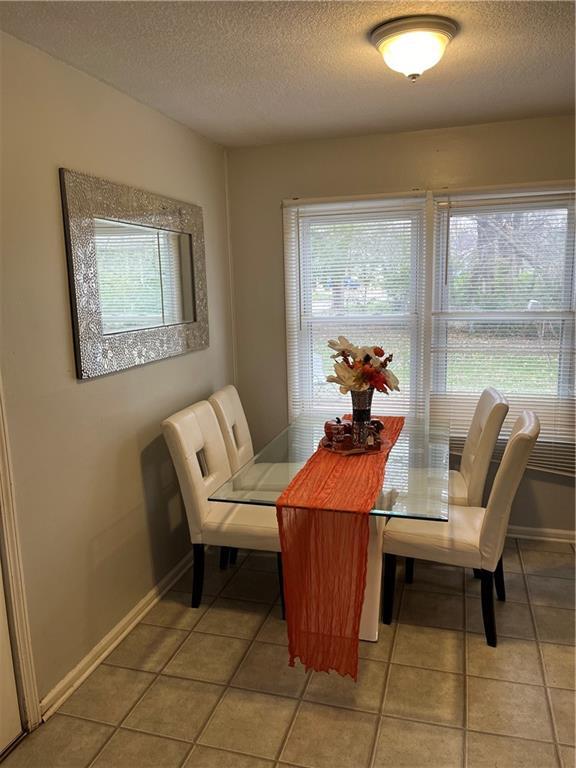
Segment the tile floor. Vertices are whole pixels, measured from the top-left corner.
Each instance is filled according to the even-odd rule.
[[[5,762],[6,768],[86,768],[273,768],[283,766],[310,768],[490,768],[574,768],[574,551],[571,545],[510,540],[505,554],[508,602],[497,605],[498,649],[487,648],[482,632],[478,581],[462,569],[417,563],[414,584],[399,588],[399,621],[382,630],[377,644],[362,643],[359,681],[356,685],[333,674],[310,674],[287,665],[285,624],[279,619],[275,556],[255,553],[242,555],[235,569],[219,572],[216,552],[209,551],[205,604],[198,609],[189,609],[190,573],[181,579],[48,722],[23,741]]]

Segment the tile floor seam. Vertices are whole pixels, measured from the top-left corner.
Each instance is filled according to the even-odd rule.
[[[135,701],[115,728],[113,732],[102,746],[97,754],[87,766],[87,768],[91,768],[115,735],[121,729],[122,725],[138,705],[147,693],[160,677],[162,671],[165,667],[174,657],[179,651],[193,630],[185,631],[185,636],[175,649],[161,669],[157,673],[152,673],[154,677],[142,693]],[[182,760],[180,766],[184,765]]]
[[[531,619],[536,640],[542,675],[544,683],[544,687],[547,704],[548,713],[552,729],[553,742],[555,747],[556,756],[558,764],[562,766],[563,762],[559,747],[559,736],[555,718],[551,696],[547,682],[548,681],[545,662],[543,652],[540,643],[539,634],[531,595],[529,590],[528,581],[528,576],[524,564],[522,549],[519,546],[519,556],[526,589],[528,596],[528,606]]]
[[[291,719],[287,729],[281,742],[275,758],[277,762],[281,760],[282,754],[294,727],[295,722],[304,702],[304,696],[308,689],[314,673],[312,670],[308,670],[307,674],[307,678],[303,687],[302,688],[293,716]]]
[[[398,633],[399,621],[395,621],[394,625],[391,642],[388,654],[386,674],[379,708],[375,735],[368,763],[368,768],[374,768],[382,724],[383,712],[385,699],[391,672],[393,654]],[[398,612],[398,618],[402,607],[402,603],[404,598],[405,586],[404,582],[402,582],[399,599]],[[379,608],[379,627],[380,627],[382,615],[382,593]]]
[[[223,690],[203,725],[199,730],[195,738],[195,744],[202,746],[209,746],[201,744],[200,740],[207,729],[219,705],[223,700],[226,695],[231,688],[230,684],[233,678],[248,655],[256,642],[256,636],[261,627],[260,627],[246,649],[244,653],[237,663],[228,680],[223,686]],[[275,605],[273,602],[263,621],[266,621],[274,610]],[[239,754],[245,754],[254,757],[263,757],[260,755],[255,755],[252,753],[239,752]]]
[[[193,629],[180,631],[185,632],[185,636],[158,672],[152,673],[154,677],[142,693],[136,700],[119,723],[115,726],[113,731],[87,766],[85,768],[91,768],[115,735],[119,731],[123,724],[142,700],[147,693],[160,677],[163,671],[180,650],[193,631]],[[187,759],[192,750],[194,744],[192,744],[190,749],[184,759],[180,764],[181,767]],[[144,670],[135,670],[139,672]],[[153,606],[148,610],[152,610]],[[108,666],[116,666],[110,664]],[[140,620],[139,624],[143,623]]]

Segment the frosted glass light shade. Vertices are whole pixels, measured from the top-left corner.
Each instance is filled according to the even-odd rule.
[[[456,23],[442,17],[422,16],[395,20],[379,26],[372,34],[372,42],[382,55],[385,62],[392,70],[402,73],[413,80],[438,63],[444,54],[446,47],[457,31]]]

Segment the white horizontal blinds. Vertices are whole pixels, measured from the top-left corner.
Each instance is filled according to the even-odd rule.
[[[96,256],[103,333],[107,334],[183,322],[192,311],[189,239],[187,235],[114,221],[94,219]]]
[[[386,403],[386,396],[375,392],[373,411],[404,413],[414,411],[418,397],[420,339],[421,273],[423,242],[424,202],[421,197],[390,200],[296,205],[285,207],[285,264],[290,415],[292,419],[303,410],[324,410],[335,415],[350,407],[350,401],[341,395],[337,386],[325,381],[333,366],[327,341],[341,334],[360,345],[380,345],[388,352],[395,352],[391,368],[400,380],[401,393],[394,393]]]
[[[485,386],[492,385],[502,391],[510,401],[510,412],[503,431],[504,436],[522,409],[529,408],[538,412],[542,425],[541,436],[531,460],[531,465],[559,472],[574,473],[574,202],[569,194],[531,194],[492,198],[468,197],[436,201],[435,291],[433,312],[431,413],[433,417],[449,418],[456,445],[463,442],[478,397]]]

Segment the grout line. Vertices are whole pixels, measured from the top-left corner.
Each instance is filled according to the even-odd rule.
[[[388,656],[386,673],[378,713],[378,718],[374,738],[370,755],[368,762],[368,768],[373,768],[376,759],[384,710],[384,706],[388,688],[391,672],[393,655],[398,634],[399,620],[402,608],[402,604],[404,599],[405,587],[404,581],[402,580],[398,602],[398,612],[396,622],[393,615],[394,627]],[[382,589],[379,610],[381,613],[382,599]]]
[[[522,551],[519,546],[519,557],[523,574],[525,586],[528,596],[528,605],[534,632],[543,680],[545,685],[544,689],[550,721],[552,728],[552,734],[557,758],[559,766],[563,764],[559,746],[559,737],[555,719],[550,691],[547,684],[548,679],[546,669],[543,652],[540,643],[538,629],[532,600],[528,585],[528,580]]]

